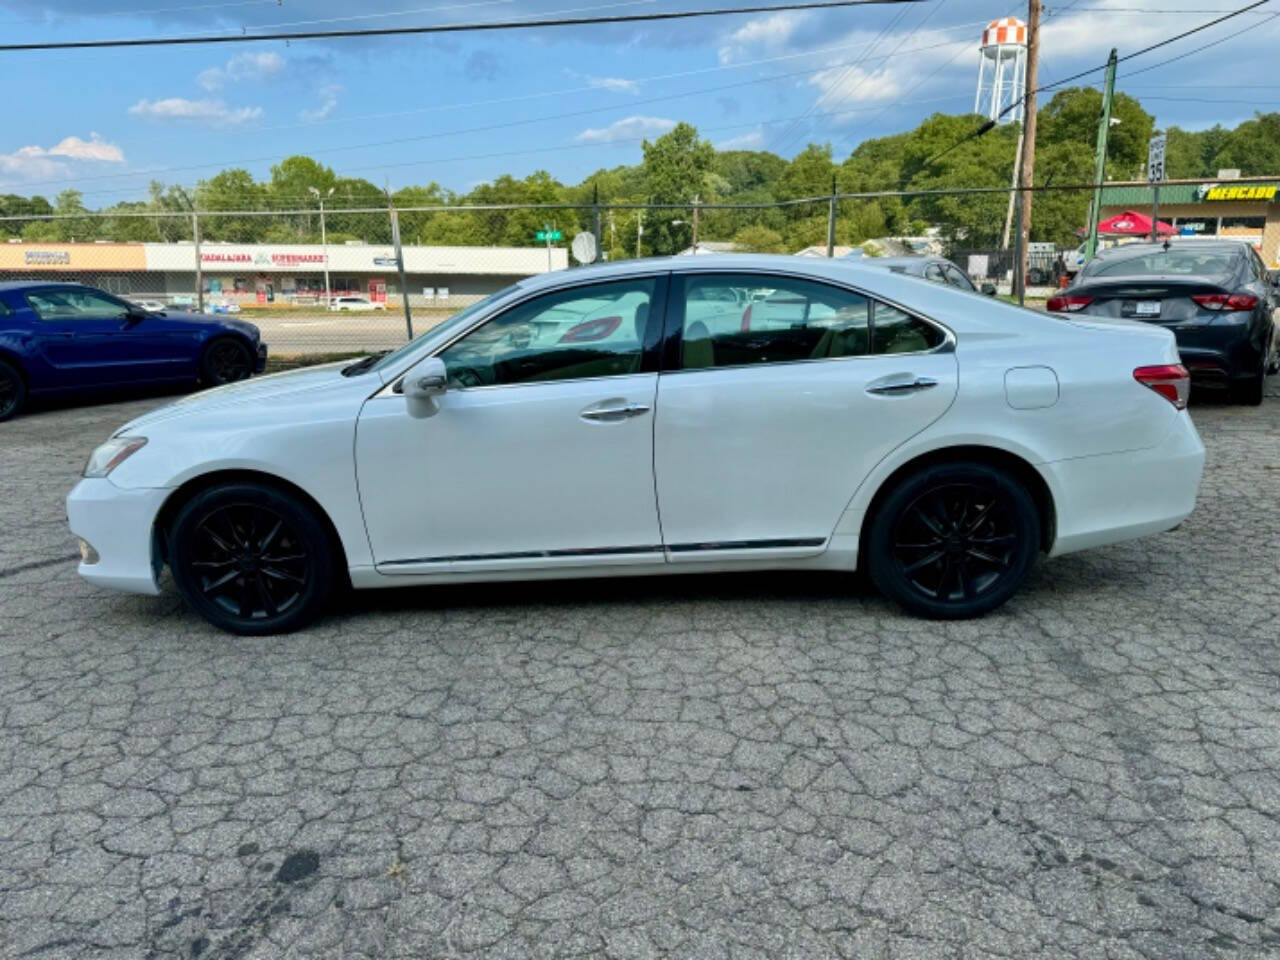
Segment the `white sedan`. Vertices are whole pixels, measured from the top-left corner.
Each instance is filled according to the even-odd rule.
[[[360,296],[344,296],[331,298],[329,309],[334,312],[367,312],[381,310],[386,310],[386,304],[381,302],[374,302]]]
[[[776,569],[866,571],[885,594],[918,615],[952,618],[980,615],[1004,603],[1024,581],[1039,551],[1053,556],[1169,530],[1194,509],[1205,451],[1185,408],[1190,383],[1170,331],[1149,324],[1040,314],[928,281],[843,261],[746,256],[640,261],[533,277],[481,301],[392,354],[245,381],[180,400],[128,423],[93,453],[68,501],[69,525],[82,544],[81,576],[104,587],[157,595],[165,564],[190,605],[221,628],[251,635],[293,630],[317,616],[338,584],[364,588],[541,578]]]

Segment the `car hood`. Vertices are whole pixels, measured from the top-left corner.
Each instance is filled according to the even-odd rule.
[[[125,424],[115,435],[134,433],[163,422],[219,411],[224,414],[243,407],[245,415],[260,419],[263,411],[275,410],[281,403],[306,403],[309,396],[318,391],[337,389],[348,390],[361,399],[377,390],[383,382],[376,372],[348,378],[340,372],[353,361],[345,360],[328,364],[259,377],[195,393],[149,412]]]
[[[248,337],[255,340],[259,338],[260,334],[259,328],[252,323],[224,315],[203,314],[170,310],[165,310],[162,314],[166,319],[174,321],[214,325],[239,332]]]

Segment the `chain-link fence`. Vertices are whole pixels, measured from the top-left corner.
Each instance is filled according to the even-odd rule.
[[[350,209],[322,203],[288,210],[204,210],[183,212],[139,210],[0,218],[0,280],[73,281],[91,285],[155,311],[190,311],[232,315],[259,325],[273,357],[343,355],[395,348],[480,298],[536,274],[576,268],[587,262],[675,254],[697,255],[745,252],[864,258],[916,254],[947,255],[977,284],[993,283],[1006,296],[1013,286],[1019,243],[1008,188],[960,188],[913,192],[879,191],[756,203],[642,203],[449,206]],[[1041,297],[1066,281],[1080,262],[1081,231],[1059,229],[1057,242],[1033,242],[1027,247],[1027,296]],[[1061,222],[1084,224],[1094,195],[1092,186],[1060,187],[1035,197],[1036,210],[1067,212]]]

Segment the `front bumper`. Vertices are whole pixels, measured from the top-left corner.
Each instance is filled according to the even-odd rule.
[[[74,535],[91,546],[98,556],[97,562],[79,564],[78,573],[89,582],[106,588],[151,595],[160,594],[158,579],[162,561],[155,537],[155,520],[170,491],[166,489],[126,489],[118,487],[107,478],[84,478],[68,495],[66,503],[69,526]]]
[[[254,373],[261,373],[265,370],[268,353],[268,345],[259,341],[256,352]]]
[[[1162,442],[1148,449],[1070,459],[1044,464],[1040,468],[1049,475],[1057,509],[1057,534],[1049,555],[1054,556],[1168,531],[1183,521],[1194,509],[1205,462],[1205,448],[1187,412],[1183,410]]]

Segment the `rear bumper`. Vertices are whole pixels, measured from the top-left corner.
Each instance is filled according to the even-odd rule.
[[[1224,325],[1199,326],[1192,328],[1174,329],[1180,356],[1196,384],[1211,386],[1215,384],[1225,385],[1229,380],[1256,374],[1261,360],[1261,348],[1252,342],[1250,326],[1244,325]]]
[[[1054,491],[1057,513],[1057,535],[1049,555],[1055,556],[1167,531],[1181,523],[1194,509],[1205,461],[1205,449],[1188,414],[1183,410],[1163,442],[1149,449],[1059,461],[1041,465]]]
[[[129,592],[153,595],[160,593],[158,578],[161,560],[154,538],[155,520],[170,491],[166,489],[125,489],[118,487],[106,478],[87,478],[80,481],[67,497],[66,506],[71,533],[90,545],[98,556],[97,562],[80,564],[77,571],[84,579],[98,586]]]

